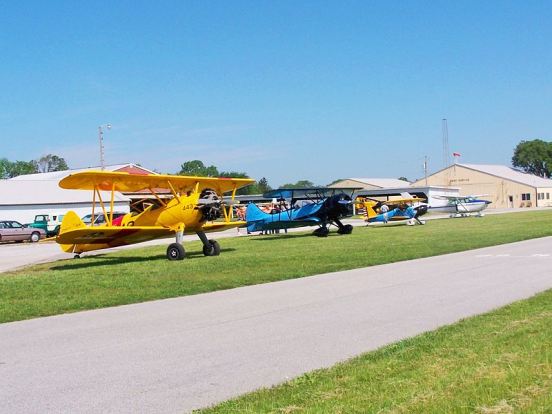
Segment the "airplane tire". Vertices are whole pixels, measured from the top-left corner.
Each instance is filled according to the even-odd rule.
[[[349,224],[347,224],[343,226],[343,228],[338,229],[337,233],[340,234],[351,234],[353,230],[353,226]]]
[[[327,237],[329,233],[329,229],[325,227],[321,227],[315,230],[314,230],[313,234],[318,237]]]
[[[209,240],[209,245],[204,245],[203,248],[203,252],[205,256],[216,256],[220,255],[220,247],[219,243],[215,240]]]
[[[172,243],[168,246],[166,254],[168,259],[172,261],[177,260],[183,260],[185,257],[185,250],[183,246],[181,244],[177,243]]]

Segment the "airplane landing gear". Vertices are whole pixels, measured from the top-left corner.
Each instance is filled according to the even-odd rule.
[[[220,255],[220,247],[219,243],[215,240],[208,240],[209,244],[203,246],[203,252],[205,256],[216,256]]]
[[[81,257],[81,255],[79,254],[75,254],[73,258],[76,259],[80,259]]]
[[[349,224],[345,225],[343,225],[343,227],[338,229],[337,232],[339,234],[351,234],[353,230],[353,226]]]
[[[335,223],[338,227],[337,233],[340,234],[351,234],[353,230],[353,226],[349,224],[345,225],[343,225],[341,221],[337,219],[335,219]]]
[[[198,237],[199,237],[203,244],[203,252],[205,256],[219,256],[221,251],[219,243],[215,240],[209,240],[204,232],[197,232]]]
[[[181,243],[172,243],[168,246],[166,254],[168,259],[172,261],[176,260],[183,260],[185,257],[185,250]]]
[[[324,226],[325,227],[320,227],[317,229],[313,231],[313,235],[317,236],[318,237],[327,237],[329,233],[329,229],[328,228]]]

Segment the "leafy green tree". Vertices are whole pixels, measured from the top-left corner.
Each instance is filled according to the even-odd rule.
[[[12,163],[7,159],[5,158],[1,158],[0,161],[0,179],[4,179],[9,178],[9,174],[11,167]]]
[[[258,181],[257,182],[257,187],[258,193],[264,193],[272,190],[271,186],[268,183],[267,179],[264,177],[263,177]]]
[[[184,162],[181,166],[181,169],[178,173],[179,175],[215,177],[219,176],[218,168],[213,165],[209,166],[205,166],[203,162],[199,160],[192,160]]]
[[[1,161],[8,161],[6,162],[2,162],[3,166],[1,167],[4,171],[3,172],[5,178],[12,178],[20,175],[38,173],[37,167],[35,161],[19,161],[11,162],[4,159]]]
[[[218,174],[219,177],[230,178],[250,178],[248,174],[244,172],[228,171],[223,171]]]
[[[223,171],[219,173],[219,177],[232,178],[250,178],[248,174],[244,172],[228,171]],[[246,195],[255,194],[259,193],[257,192],[256,182],[245,187],[240,188],[236,192],[237,195]]]
[[[400,180],[404,181],[409,182],[409,181],[406,177],[402,176],[397,179]]]
[[[45,172],[60,171],[69,170],[66,161],[62,158],[56,155],[49,154],[44,156],[36,160],[36,167],[38,171],[43,173]]]
[[[333,180],[332,182],[327,185],[330,186],[339,182],[345,179],[341,178],[339,179]]]
[[[518,167],[527,172],[543,177],[551,178],[552,174],[552,142],[547,142],[540,139],[534,139],[536,140],[527,141],[523,140],[518,144],[514,150],[514,154],[512,158],[512,163],[514,167]]]
[[[308,180],[299,180],[294,184],[290,183],[282,185],[281,187],[284,188],[308,188],[315,187],[315,184],[312,182]]]

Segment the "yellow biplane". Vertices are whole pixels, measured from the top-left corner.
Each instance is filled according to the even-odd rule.
[[[234,220],[232,210],[223,200],[223,193],[231,193],[231,201],[235,198],[236,190],[253,182],[253,179],[219,178],[165,175],[134,175],[122,172],[87,171],[69,175],[59,182],[60,188],[68,189],[93,190],[92,215],[91,224],[100,207],[106,220],[105,224],[99,226],[87,225],[71,210],[63,219],[56,241],[65,252],[72,253],[77,257],[84,252],[132,244],[159,238],[175,236],[177,241],[167,247],[167,259],[172,260],[182,260],[185,256],[182,240],[184,234],[196,233],[202,242],[204,256],[215,256],[220,254],[220,246],[217,241],[208,239],[206,233],[244,226],[247,222]],[[152,193],[155,202],[139,212],[131,212],[117,219],[113,218],[113,209],[115,192],[144,192]],[[102,200],[101,191],[108,191],[111,195],[110,200]],[[162,198],[159,193],[164,190],[172,195],[168,198]]]

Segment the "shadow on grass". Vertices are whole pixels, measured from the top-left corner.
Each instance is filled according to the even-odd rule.
[[[159,255],[141,256],[118,256],[98,255],[90,256],[80,259],[74,259],[69,263],[61,265],[53,266],[49,269],[63,271],[102,266],[123,264],[128,263],[137,263],[163,260],[164,261],[168,261],[165,254],[157,254]],[[204,257],[203,253],[199,251],[194,251],[190,252],[186,252],[184,261],[175,261],[175,263],[181,263],[187,261]],[[221,250],[221,254],[237,250],[233,248],[226,248]]]
[[[339,234],[335,231],[331,231],[327,237],[318,237],[311,233],[297,234],[282,234],[268,235],[270,236],[265,235],[257,237],[250,238],[250,240],[259,241],[268,241],[285,239],[289,239],[310,238],[320,238],[322,239],[330,237],[336,237],[334,236],[340,237],[347,236]]]

